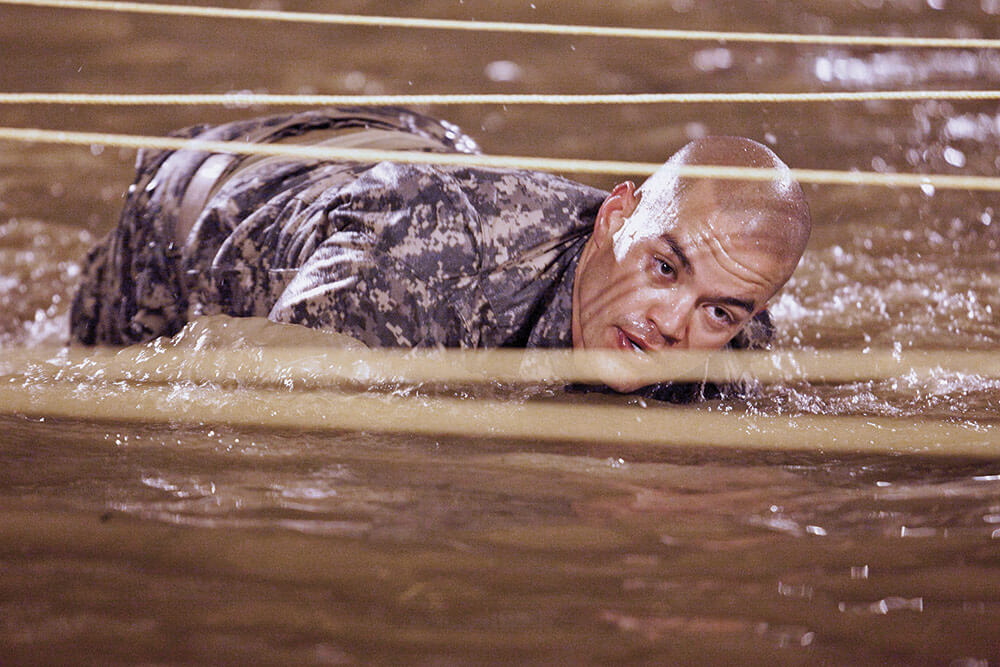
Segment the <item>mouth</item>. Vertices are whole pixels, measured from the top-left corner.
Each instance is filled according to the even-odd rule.
[[[620,328],[618,328],[618,345],[620,349],[627,350],[632,350],[639,353],[644,353],[645,349],[642,345],[640,341],[634,338]]]

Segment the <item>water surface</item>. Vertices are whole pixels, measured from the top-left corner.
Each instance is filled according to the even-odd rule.
[[[0,650],[3,662],[500,662],[747,662],[753,664],[997,664],[1000,660],[1000,462],[680,447],[666,450],[612,444],[255,429],[193,424],[159,425],[5,417],[0,418]],[[1,89],[10,91],[351,93],[795,91],[999,87],[1000,53],[658,42],[266,24],[0,7]],[[809,186],[816,232],[799,270],[774,304],[779,348],[1000,350],[1000,197],[989,193]],[[488,153],[656,161],[703,134],[741,134],[769,143],[793,167],[996,175],[1000,112],[994,102],[853,104],[427,108],[463,126]],[[6,144],[0,150],[0,346],[8,350],[63,342],[66,309],[86,249],[114,224],[135,159],[131,151]],[[890,1],[573,3],[430,0],[405,4],[358,2],[266,4],[283,9],[527,21],[762,31],[1000,37],[997,3]],[[946,374],[931,381],[910,378],[836,386],[770,386],[751,399],[706,403],[689,409],[720,413],[855,415],[997,424],[998,380]],[[264,109],[0,107],[2,125],[146,134],[268,112]],[[543,400],[617,402],[614,397],[555,396]],[[222,387],[218,396],[238,401],[239,392]],[[597,175],[586,181],[607,188],[614,183]]]

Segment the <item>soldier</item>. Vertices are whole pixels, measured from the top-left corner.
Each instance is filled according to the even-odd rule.
[[[198,315],[266,316],[272,320],[345,333],[371,346],[520,347],[616,348],[640,352],[668,348],[762,347],[772,334],[765,304],[789,278],[805,247],[811,222],[803,194],[773,151],[746,138],[716,137],[691,142],[639,188],[627,181],[608,193],[547,173],[475,167],[390,163],[366,164],[180,151],[142,152],[118,227],[89,254],[71,313],[71,337],[84,344],[131,344],[174,333]],[[233,140],[453,152],[478,152],[475,142],[448,123],[398,109],[338,109],[186,129],[181,136],[207,140]],[[687,163],[777,168],[780,175],[767,182],[680,179],[676,167]],[[620,392],[638,388],[612,379],[607,384]]]

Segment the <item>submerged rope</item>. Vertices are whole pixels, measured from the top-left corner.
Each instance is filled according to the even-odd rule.
[[[478,21],[336,14],[224,8],[212,6],[190,6],[95,0],[0,0],[0,4],[84,10],[90,10],[193,17],[361,26],[513,33],[671,40],[813,45],[880,46],[915,48],[937,48],[1000,49],[1000,39],[934,38],[892,36],[834,35],[680,30],[486,21]]]
[[[260,106],[389,106],[489,104],[496,105],[602,105],[647,104],[738,103],[791,103],[940,100],[959,101],[1000,100],[1000,90],[931,90],[895,91],[851,91],[788,93],[670,93],[606,94],[445,94],[357,95],[295,94],[272,94],[241,92],[214,94],[112,94],[16,92],[0,93],[0,104],[104,105],[109,106],[226,106],[237,107]]]
[[[537,170],[551,172],[620,175],[650,175],[660,167],[660,163],[545,158],[352,149],[318,146],[249,143],[237,141],[205,141],[180,138],[0,127],[0,141],[34,142],[71,145],[120,147],[138,149],[184,150],[272,156],[282,155],[308,160],[333,160],[367,162],[381,161]],[[802,169],[790,169],[787,173],[800,182],[817,184],[892,187],[910,187],[967,190],[1000,191],[1000,177],[963,175],[896,173]],[[678,173],[683,177],[735,180],[772,181],[778,172],[773,169],[698,165],[678,166]]]

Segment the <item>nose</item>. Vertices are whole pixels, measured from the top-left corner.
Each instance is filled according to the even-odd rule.
[[[671,299],[659,301],[653,304],[647,313],[647,317],[664,339],[664,347],[675,347],[686,348],[688,341],[688,332],[694,308],[694,300],[675,293]]]

